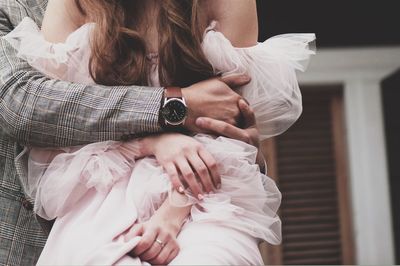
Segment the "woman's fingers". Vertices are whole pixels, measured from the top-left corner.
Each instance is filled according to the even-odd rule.
[[[170,179],[173,187],[179,192],[182,193],[184,192],[184,187],[180,179],[179,180],[179,175],[175,165],[171,161],[163,166],[165,170],[169,176]]]
[[[196,125],[202,129],[216,133],[216,134],[243,141],[243,142],[250,143],[251,139],[247,131],[231,125],[225,122],[205,117],[201,117],[196,120]]]
[[[177,248],[172,251],[164,264],[169,264],[172,260],[176,258],[179,253],[180,250],[179,247]]]
[[[132,239],[137,236],[139,236],[143,234],[144,229],[142,224],[134,224],[130,229],[125,235],[124,237],[126,242]]]
[[[256,127],[256,120],[254,112],[250,106],[246,103],[244,99],[240,99],[242,100],[239,100],[239,108],[241,111],[245,124],[244,128]]]
[[[132,227],[129,231],[125,237],[129,237],[129,239],[142,234],[142,238],[137,245],[129,254],[134,257],[139,257],[143,261],[147,261],[153,264],[162,265],[168,264],[172,259],[176,257],[179,251],[179,246],[175,237],[170,233],[166,231],[161,228],[150,226],[150,227],[143,224],[137,224]]]
[[[137,236],[141,236],[142,235],[144,231],[144,227],[143,224],[134,224],[126,234],[124,237],[126,242],[131,240],[132,239]],[[133,257],[135,257],[138,255],[135,253],[135,249],[128,253]]]
[[[171,238],[161,250],[155,258],[151,260],[149,260],[150,263],[154,265],[165,265],[169,263],[172,259],[168,261],[169,258],[172,257],[172,253],[176,253],[176,255],[179,251],[179,247],[176,240]],[[175,251],[178,250],[178,252]]]
[[[203,186],[203,188],[207,193],[211,192],[214,189],[212,180],[207,167],[197,153],[194,153],[190,155],[189,154],[188,159],[192,167],[196,172]]]
[[[161,230],[157,236],[155,241],[154,241],[152,246],[143,253],[140,257],[143,261],[149,261],[157,257],[162,250],[164,248],[169,244],[171,237],[171,236]]]
[[[203,197],[200,186],[191,167],[186,159],[182,157],[176,160],[176,165],[179,169],[183,177],[190,188],[191,189],[194,196],[201,200],[203,199]]]
[[[136,256],[140,256],[141,255],[153,245],[159,232],[158,228],[153,230],[146,230],[143,235],[141,240],[133,250],[133,252]]]
[[[203,162],[205,163],[208,169],[211,174],[213,183],[215,188],[219,189],[221,185],[221,177],[219,173],[217,163],[213,156],[205,149],[203,148],[201,149],[200,149],[198,153]]]

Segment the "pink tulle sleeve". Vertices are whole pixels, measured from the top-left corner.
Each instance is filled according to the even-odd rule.
[[[10,43],[18,52],[18,57],[28,62],[33,67],[47,76],[51,78],[78,83],[88,84],[95,84],[90,75],[88,70],[90,54],[90,32],[94,24],[90,23],[84,25],[69,35],[65,42],[59,43],[53,43],[46,41],[36,23],[30,18],[26,16],[14,30],[2,38]]]
[[[240,90],[241,95],[248,100],[255,112],[257,124],[260,130],[260,136],[262,140],[282,133],[290,127],[298,118],[302,111],[302,101],[301,94],[297,80],[296,71],[305,71],[311,55],[315,54],[313,44],[315,40],[315,34],[289,34],[276,36],[269,39],[252,47],[244,48],[236,48],[231,43],[222,33],[215,30],[217,26],[216,22],[213,22],[204,35],[202,46],[204,53],[212,65],[216,74],[226,75],[247,73],[251,78],[251,82]]]
[[[116,181],[130,174],[135,160],[140,154],[139,141],[123,142],[108,141],[76,147],[54,148],[31,148],[25,147],[24,153],[29,153],[27,183],[24,187],[25,192],[35,201],[34,210],[40,216],[49,220],[62,216],[90,190],[94,190],[105,193],[109,190]],[[46,41],[39,28],[31,18],[25,17],[13,31],[2,37],[12,45],[18,52],[18,57],[26,61],[34,68],[51,78],[86,84],[95,84],[89,73],[90,41],[90,34],[94,24],[88,23],[82,26],[68,36],[64,43],[53,43]]]
[[[50,220],[64,215],[72,207],[90,190],[95,190],[101,193],[107,193],[118,179],[129,177],[136,159],[140,157],[140,145],[138,141],[122,142],[108,141],[83,146],[54,149],[46,148],[33,148],[30,150],[28,163],[28,179],[30,183],[28,187],[28,192],[35,200],[34,210],[40,217]]]

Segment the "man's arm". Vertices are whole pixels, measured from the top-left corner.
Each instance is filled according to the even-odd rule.
[[[16,51],[6,42],[1,37],[10,32],[27,14],[25,8],[20,5],[20,1],[12,0],[0,0],[0,134],[6,134],[15,139],[18,143],[26,145],[51,147],[58,146],[71,146],[107,140],[118,140],[137,135],[161,131],[158,121],[160,105],[163,94],[163,88],[140,87],[136,86],[122,87],[87,86],[49,79],[45,77],[16,56]],[[251,80],[245,75],[236,75],[222,79],[214,78],[194,84],[181,90],[189,107],[188,118],[185,124],[186,128],[193,131],[199,131],[195,124],[196,117],[208,117],[235,125],[240,115],[238,104],[240,96],[230,89],[245,85]],[[224,105],[218,104],[224,101]]]
[[[49,79],[45,77],[16,56],[16,51],[5,41],[0,39],[0,123],[1,131],[10,136],[18,142],[25,145],[44,146],[70,146],[106,140],[119,140],[125,136],[136,134],[157,132],[161,129],[158,124],[158,115],[163,92],[162,88],[139,87],[135,86],[123,87],[87,86]],[[5,35],[13,29],[12,16],[23,14],[24,10],[17,1],[8,1],[0,0],[0,37]]]

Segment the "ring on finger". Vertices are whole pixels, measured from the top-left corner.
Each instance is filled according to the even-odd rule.
[[[156,242],[163,248],[163,246],[164,248],[166,244],[164,242],[157,238],[155,241]]]

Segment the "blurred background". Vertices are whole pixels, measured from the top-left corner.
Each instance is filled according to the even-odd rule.
[[[299,75],[303,98],[304,111],[299,121],[285,133],[262,144],[268,163],[268,175],[275,179],[283,195],[280,213],[283,225],[283,240],[281,246],[271,246],[263,244],[261,248],[266,264],[348,264],[381,265],[400,264],[400,118],[400,9],[395,7],[398,1],[279,1],[257,0],[260,26],[260,42],[274,35],[286,33],[317,33],[317,53],[306,72]]]

